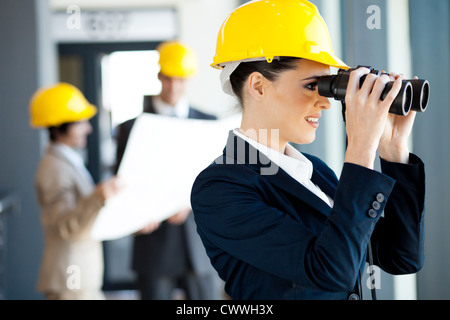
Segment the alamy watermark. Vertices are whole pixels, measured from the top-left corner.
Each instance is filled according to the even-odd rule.
[[[221,158],[216,159],[215,164],[242,164],[246,163],[251,164],[257,164],[261,166],[260,173],[262,175],[275,175],[279,169],[278,163],[280,158],[279,147],[279,129],[259,129],[258,131],[254,129],[249,129],[240,133],[264,146],[267,146],[267,154],[262,153],[261,151],[254,147],[247,147],[247,142],[239,137],[229,140],[226,148],[225,161]]]
[[[373,265],[369,265],[366,270],[366,273],[370,275],[369,276],[366,281],[366,285],[368,289],[381,289],[381,269],[377,266]]]
[[[67,268],[66,273],[69,275],[66,282],[66,285],[69,290],[77,290],[81,289],[81,268],[77,265],[69,265]]]
[[[82,9],[77,5],[69,5],[66,10],[66,17],[65,22],[67,30],[76,31],[83,31],[83,34],[92,38],[115,39],[125,36],[128,29],[129,22],[127,13],[123,11],[112,10],[110,11],[90,11],[82,12]]]
[[[366,13],[370,15],[366,21],[366,25],[369,30],[377,30],[381,29],[381,10],[379,6],[375,5],[372,5],[367,8]]]
[[[66,20],[66,25],[69,30],[77,30],[81,29],[81,9],[79,6],[75,5],[71,5],[67,7],[66,13],[69,15]]]

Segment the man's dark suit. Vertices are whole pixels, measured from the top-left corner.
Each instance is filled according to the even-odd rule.
[[[391,274],[415,273],[422,267],[424,260],[424,219],[425,179],[424,166],[419,158],[410,154],[410,165],[391,163],[381,160],[383,174],[354,164],[345,163],[339,181],[331,169],[318,158],[306,154],[313,165],[312,181],[334,200],[333,209],[280,168],[269,175],[261,175],[261,169],[273,165],[265,156],[231,132],[224,154],[198,176],[192,189],[191,202],[198,230],[213,265],[226,284],[224,289],[234,299],[351,299],[360,298],[360,277],[364,267],[369,239],[372,245],[374,264]]]
[[[166,221],[162,222],[159,228],[150,234],[140,235],[134,237],[132,268],[138,273],[138,279],[143,299],[168,299],[168,292],[170,288],[166,288],[162,280],[160,286],[157,279],[176,278],[182,279],[178,287],[185,288],[188,299],[218,299],[219,292],[216,279],[216,272],[212,268],[202,243],[197,233],[193,215],[189,214],[187,220],[180,226],[171,224]],[[123,123],[118,127],[117,144],[117,169],[122,159],[130,132],[136,119],[132,119]],[[188,118],[213,120],[217,118],[190,107]],[[144,112],[156,113],[153,105],[151,96],[144,96]]]

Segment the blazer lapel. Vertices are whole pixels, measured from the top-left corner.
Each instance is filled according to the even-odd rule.
[[[262,175],[272,184],[297,198],[327,216],[329,215],[331,208],[321,199],[308,189],[294,179],[276,164],[271,162],[269,158],[242,139],[230,131],[229,137],[224,152],[225,163],[233,163],[237,160],[238,163],[246,165],[251,168],[256,172]],[[322,175],[314,170],[313,178],[316,180],[316,184],[320,187],[325,187],[328,191],[323,191],[330,195],[334,195],[334,189],[326,180]]]

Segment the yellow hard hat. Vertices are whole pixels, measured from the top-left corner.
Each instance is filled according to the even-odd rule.
[[[244,61],[248,59],[263,58],[270,62],[276,57],[285,56],[309,59],[323,64],[339,68],[348,69],[349,67],[334,54],[327,26],[315,5],[305,0],[257,0],[244,4],[231,13],[222,25],[217,40],[216,52],[211,67],[222,69],[227,62]]]
[[[193,51],[185,45],[177,41],[170,41],[162,44],[158,47],[159,55],[160,53],[159,64],[161,69],[160,72],[165,75],[169,77],[174,77],[185,78],[194,75],[197,69],[197,62],[196,57]]]
[[[58,126],[65,123],[91,119],[97,112],[97,108],[89,103],[79,89],[68,83],[57,83],[55,85],[39,89],[34,93],[30,101],[30,106],[31,126],[36,127],[45,127]]]

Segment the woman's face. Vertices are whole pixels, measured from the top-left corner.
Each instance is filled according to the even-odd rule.
[[[279,129],[279,137],[281,143],[288,142],[293,142],[299,144],[307,144],[314,141],[316,131],[319,126],[319,120],[322,115],[322,110],[330,109],[330,103],[328,99],[319,95],[317,85],[318,77],[331,74],[329,66],[305,59],[299,59],[295,69],[282,72],[277,79],[269,84],[266,89],[267,96],[265,96],[264,100],[266,124],[271,129]]]
[[[87,137],[92,131],[92,127],[89,122],[90,121],[84,120],[86,121],[81,121],[70,124],[67,129],[67,132],[58,136],[57,142],[63,143],[73,148],[77,148],[82,149],[87,145]]]

